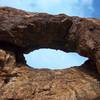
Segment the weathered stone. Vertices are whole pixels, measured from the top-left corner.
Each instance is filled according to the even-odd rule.
[[[95,69],[89,69],[89,67],[95,66],[94,63],[90,63],[88,60],[85,64],[78,68],[79,67],[68,68],[70,69],[58,70],[40,69],[33,69],[28,67],[24,65],[20,65],[20,67],[12,64],[13,66],[11,70],[9,68],[9,70],[5,68],[6,66],[10,68],[9,63],[4,66],[0,72],[0,100],[85,100],[93,100],[99,97],[100,95],[100,78]]]
[[[29,13],[19,10],[11,8],[0,8],[0,23],[1,21],[0,28],[0,38],[1,46],[3,47],[7,47],[7,45],[13,45],[9,48],[15,47],[15,50],[24,53],[29,52],[36,49],[43,48],[51,48],[58,49],[62,50],[66,52],[70,52],[72,51],[77,52],[82,55],[85,56],[89,57],[91,59],[95,62],[96,62],[99,73],[100,71],[100,54],[98,54],[100,49],[100,20],[98,19],[88,19],[76,17],[70,17],[66,15],[62,14],[58,15],[51,15],[44,13]]]
[[[100,41],[100,19],[99,19],[72,17],[63,14],[57,15],[51,15],[44,13],[32,13],[12,8],[7,7],[3,7],[1,8],[0,9],[0,100],[99,100],[100,96]],[[51,48],[58,49],[62,50],[66,52],[76,52],[84,56],[89,57],[89,60],[79,67],[75,67],[67,69],[61,70],[37,69],[33,69],[29,67],[25,64],[25,60],[23,56],[23,53],[28,53],[31,51],[40,48]]]

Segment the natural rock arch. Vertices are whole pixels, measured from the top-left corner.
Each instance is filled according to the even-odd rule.
[[[16,99],[21,100],[56,100],[62,99],[67,100],[94,100],[100,98],[100,19],[87,18],[71,17],[63,14],[57,15],[50,15],[46,13],[35,13],[27,12],[20,10],[12,8],[6,7],[1,7],[0,10],[0,99],[3,100],[7,100],[11,99],[16,100]],[[66,52],[77,52],[81,55],[88,57],[89,57],[90,60],[89,60],[84,64],[78,68],[76,67],[71,68],[62,70],[54,70],[42,69],[38,70],[33,68],[27,67],[27,66],[23,57],[23,53],[28,53],[32,51],[33,50],[38,49],[40,48],[51,48],[58,49],[62,50]],[[96,70],[97,67],[98,73]]]
[[[2,24],[0,24],[0,41],[11,43],[17,46],[23,50],[22,53],[27,53],[33,50],[41,48],[51,48],[58,49],[62,50],[66,52],[77,52],[81,55],[88,57],[96,64],[99,73],[100,69],[100,60],[99,56],[100,48],[100,20],[98,19],[86,18],[88,19],[76,17],[71,17],[63,14],[57,15],[51,15],[44,13],[29,13],[19,10],[11,8],[5,7],[7,8],[0,8],[0,20]]]

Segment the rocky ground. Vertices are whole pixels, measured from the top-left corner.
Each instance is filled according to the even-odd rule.
[[[100,19],[88,18],[71,17],[63,14],[57,15],[51,15],[44,13],[32,13],[12,8],[7,7],[3,7],[1,8],[0,9],[0,100],[100,100],[100,51],[99,53],[100,47]],[[86,63],[79,67],[74,67],[66,69],[60,70],[39,69],[35,69],[30,67],[27,65],[23,55],[24,53],[28,53],[32,51],[33,50],[38,49],[41,48],[49,48],[58,49],[62,50],[66,52],[76,52],[80,54],[89,58],[89,60],[85,62]]]

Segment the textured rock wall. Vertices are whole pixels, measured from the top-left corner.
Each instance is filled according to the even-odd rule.
[[[100,47],[100,19],[87,18],[71,17],[63,14],[57,15],[50,15],[46,13],[32,13],[12,8],[7,7],[4,7],[0,8],[0,100],[99,100],[100,98],[100,51],[99,53]],[[84,56],[89,57],[89,60],[79,67],[75,67],[67,69],[61,70],[37,69],[33,69],[26,65],[26,62],[23,56],[23,53],[28,53],[32,51],[33,50],[38,49],[40,48],[51,48],[58,49],[62,50],[66,52],[78,52],[79,54]]]

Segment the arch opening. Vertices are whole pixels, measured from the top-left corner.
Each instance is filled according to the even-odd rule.
[[[24,54],[25,59],[28,65],[34,68],[41,69],[49,69],[53,70],[60,69],[71,68],[69,67],[79,66],[85,63],[86,60],[87,62],[88,58],[86,57],[80,56],[79,54],[75,52],[71,52],[67,53],[63,51],[59,50],[52,49],[48,49],[42,48],[44,49],[40,49],[30,52],[32,53],[26,54]]]

